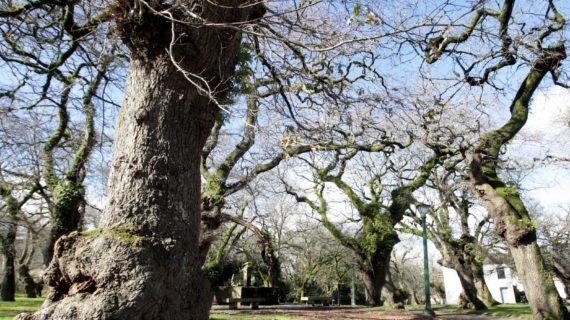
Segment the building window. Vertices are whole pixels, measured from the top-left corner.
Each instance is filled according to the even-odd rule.
[[[505,272],[505,268],[501,266],[502,267],[498,267],[497,270],[498,279],[505,279],[506,277]]]

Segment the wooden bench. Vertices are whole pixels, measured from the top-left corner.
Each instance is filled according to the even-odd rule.
[[[309,296],[307,297],[301,297],[301,302],[305,302],[306,304],[310,304],[313,306],[315,306],[315,304],[321,304],[324,306],[329,306],[330,304],[330,297],[326,296]]]
[[[234,310],[238,309],[241,305],[241,303],[250,303],[252,308],[250,309],[255,310],[259,309],[259,303],[265,301],[265,298],[227,298],[223,301],[228,304],[229,304],[229,309]]]

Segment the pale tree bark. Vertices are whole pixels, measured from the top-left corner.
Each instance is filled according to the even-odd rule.
[[[511,117],[505,125],[498,129],[487,133],[481,137],[474,149],[473,159],[471,163],[470,184],[473,191],[493,218],[497,233],[507,242],[515,263],[518,274],[521,279],[535,319],[566,319],[570,316],[554,285],[551,273],[546,266],[537,243],[536,227],[523,202],[516,187],[505,184],[497,175],[497,164],[501,148],[509,142],[522,128],[527,120],[530,100],[546,74],[550,72],[554,72],[562,60],[566,59],[566,52],[563,44],[556,47],[544,49],[541,55],[534,64],[521,85],[511,105]]]
[[[46,273],[46,279],[52,290],[42,309],[32,315],[19,315],[18,319],[207,319],[211,302],[210,286],[202,275],[199,248],[200,224],[200,155],[218,111],[213,99],[221,99],[228,88],[242,36],[236,29],[178,24],[173,26],[166,17],[159,17],[137,3],[123,3],[116,8],[117,28],[131,52],[131,63],[116,131],[115,146],[109,182],[108,205],[103,214],[99,231],[66,235],[56,242],[53,259]],[[175,2],[170,11],[174,19],[200,24],[190,16],[197,15],[212,23],[244,22],[259,14],[261,4],[245,6],[241,1],[197,1]],[[210,91],[197,79],[197,75],[206,80]],[[201,87],[190,83],[193,78]]]

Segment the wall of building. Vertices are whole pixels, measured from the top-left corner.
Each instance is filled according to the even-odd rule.
[[[557,290],[562,299],[570,299],[566,294],[565,289],[563,282],[557,279],[555,279],[554,282]]]
[[[499,279],[496,271],[498,266],[499,265],[485,265],[484,268],[485,275],[484,276],[490,291],[494,299],[500,302],[507,303],[516,303],[513,286],[514,284],[511,271],[508,267],[504,266],[505,275],[505,279]],[[462,291],[460,280],[455,270],[443,267],[442,270],[447,304],[456,304]]]
[[[505,276],[503,279],[499,279],[498,276],[497,269],[500,265],[489,264],[491,265],[484,265],[485,280],[490,291],[494,299],[499,302],[504,303],[516,303],[515,295],[513,286],[515,285],[515,279],[514,279],[510,268],[505,265],[502,266],[504,268]]]

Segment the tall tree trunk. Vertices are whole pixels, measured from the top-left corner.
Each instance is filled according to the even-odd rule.
[[[472,304],[475,310],[486,310],[487,307],[482,300],[480,300],[475,280],[472,273],[464,266],[460,265],[454,270],[456,270],[462,287],[465,298],[468,302]]]
[[[546,266],[538,246],[535,225],[522,200],[516,187],[504,183],[499,177],[497,171],[497,164],[501,148],[509,142],[522,128],[527,120],[530,100],[546,74],[551,71],[555,71],[561,61],[567,57],[563,44],[556,47],[544,49],[541,57],[538,58],[519,89],[511,105],[511,117],[507,123],[499,129],[486,133],[479,141],[475,147],[470,170],[471,188],[493,218],[497,232],[507,243],[514,259],[517,271],[522,280],[526,295],[533,312],[533,319],[568,319],[570,316],[562,300],[556,290],[551,274]]]
[[[460,301],[459,305],[467,306],[466,302],[471,304],[471,307],[477,310],[484,310],[494,305],[499,304],[493,298],[488,288],[484,278],[483,265],[472,256],[474,252],[468,249],[463,245],[454,249],[451,242],[449,243],[446,250],[441,251],[444,256],[444,263],[446,267],[454,269],[457,273],[463,290],[463,301]]]
[[[371,262],[367,261],[358,263],[363,276],[363,280],[366,292],[366,304],[372,306],[379,306],[383,304],[382,295],[382,290],[385,284],[391,255],[391,248],[381,248],[381,253],[377,251],[376,256],[371,259]]]
[[[382,281],[375,275],[374,271],[369,269],[370,270],[361,270],[362,274],[363,281],[365,289],[365,303],[370,306],[378,306],[382,305],[381,294],[381,290],[384,281]]]
[[[130,70],[125,89],[125,96],[116,128],[115,146],[109,182],[108,203],[96,232],[76,233],[61,237],[56,243],[53,258],[45,277],[52,290],[41,310],[32,315],[21,315],[16,319],[181,319],[208,319],[212,297],[210,288],[201,271],[203,262],[199,250],[200,226],[200,155],[219,110],[196,75],[207,80],[214,98],[222,100],[234,72],[241,34],[233,29],[198,27],[181,24],[172,26],[170,21],[155,15],[136,2],[126,2],[116,8],[117,28],[131,52]],[[188,10],[195,10],[208,22],[217,23],[248,21],[252,10],[258,10],[261,4],[247,6],[241,1],[221,1],[175,3],[171,13],[178,20],[189,20]],[[171,44],[171,27],[176,39]],[[193,78],[201,87],[190,83]]]
[[[28,298],[34,298],[41,296],[41,292],[43,287],[42,281],[38,282],[30,275],[29,267],[35,254],[35,245],[37,245],[34,234],[29,230],[28,230],[26,239],[24,247],[20,258],[18,262],[18,277],[19,281],[23,284],[25,293]]]
[[[8,230],[6,236],[2,240],[2,252],[4,260],[3,269],[4,272],[2,278],[0,293],[0,297],[2,301],[15,301],[15,291],[16,287],[15,280],[15,243],[17,231],[17,225],[13,223],[9,223]]]
[[[389,268],[386,272],[386,278],[384,286],[385,290],[383,294],[385,298],[384,297],[384,302],[391,307],[397,309],[404,309],[406,301],[408,298],[408,293],[401,289],[397,287],[392,278]]]
[[[478,298],[484,303],[487,308],[500,304],[500,303],[493,298],[491,293],[487,285],[484,275],[483,265],[476,263],[469,266],[471,267],[477,293]]]

